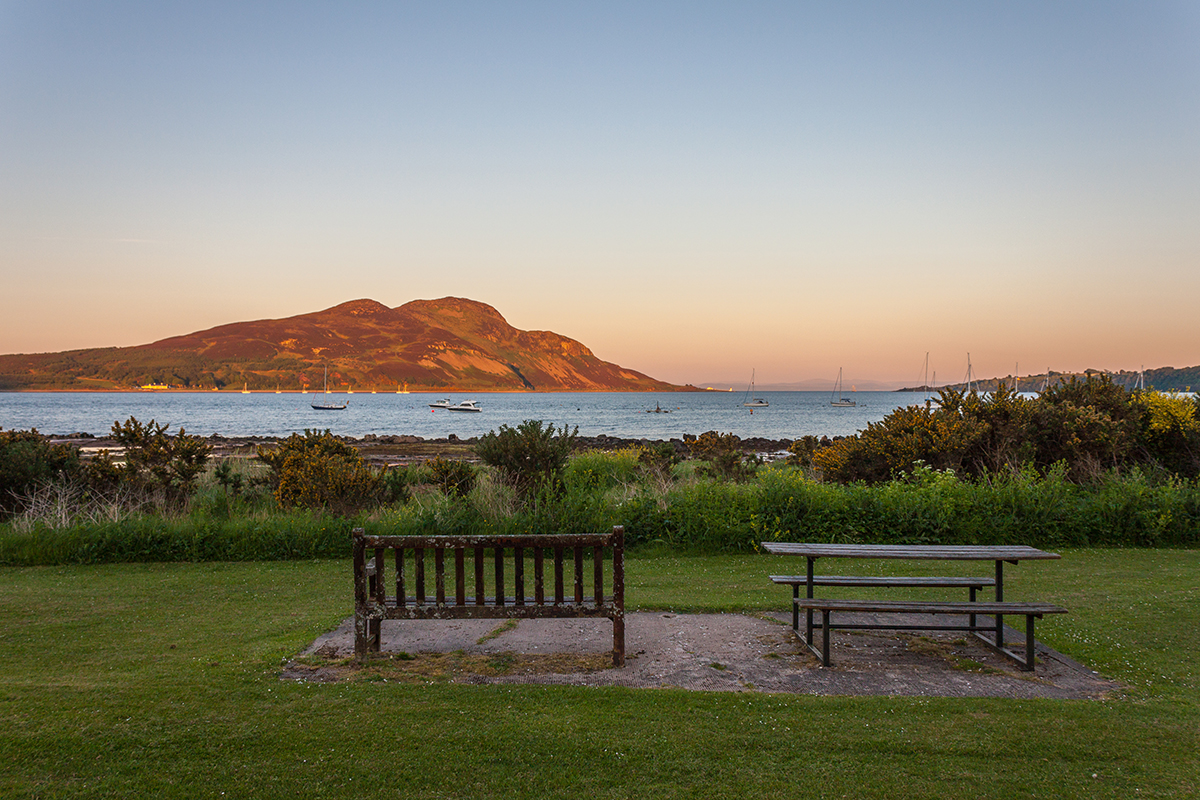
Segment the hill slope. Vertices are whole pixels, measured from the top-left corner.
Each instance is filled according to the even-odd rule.
[[[663,391],[681,388],[601,360],[581,343],[548,331],[523,331],[512,327],[494,307],[476,301],[450,297],[437,300],[417,300],[393,309],[370,299],[349,301],[322,311],[281,319],[233,323],[140,346],[0,356],[0,389],[126,389],[148,384],[167,384],[174,388],[209,389],[226,387],[268,390],[319,389],[328,366],[330,389],[393,390],[406,384],[413,390]]]

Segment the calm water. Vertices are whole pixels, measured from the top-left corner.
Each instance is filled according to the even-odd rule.
[[[856,392],[857,408],[831,408],[828,392],[757,392],[771,403],[769,408],[752,410],[742,407],[743,393],[552,393],[450,394],[451,402],[476,398],[483,413],[432,411],[427,404],[448,395],[410,394],[336,394],[324,396],[338,403],[349,399],[349,407],[342,411],[317,411],[310,407],[312,396],[293,393],[129,393],[0,393],[0,427],[7,429],[37,428],[42,433],[59,435],[79,432],[106,435],[114,422],[133,416],[197,434],[284,436],[307,429],[330,429],[336,434],[358,437],[368,434],[413,434],[424,438],[475,437],[504,425],[514,426],[527,419],[539,419],[557,426],[578,426],[580,435],[595,436],[601,434],[625,438],[669,439],[714,430],[739,436],[794,439],[806,435],[851,435],[902,405],[921,401],[922,396],[914,393]],[[671,413],[645,413],[658,405]]]

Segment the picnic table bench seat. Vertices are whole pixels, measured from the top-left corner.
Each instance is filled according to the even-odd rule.
[[[382,620],[608,618],[613,622],[613,664],[625,666],[623,528],[617,525],[611,533],[473,536],[392,536],[368,535],[360,528],[352,533],[355,598],[355,650],[358,657],[380,649]],[[527,594],[526,568],[530,555],[533,569],[532,594]],[[506,566],[511,568],[512,576],[506,580]],[[585,563],[590,556],[591,568],[585,571]],[[432,572],[432,588],[426,573]]]
[[[1023,671],[1032,671],[1035,663],[1034,620],[1049,614],[1066,614],[1066,609],[1053,604],[1041,602],[967,601],[954,602],[890,601],[807,598],[795,598],[793,604],[797,610],[803,609],[821,611],[822,646],[819,652],[809,641],[806,645],[821,658],[823,666],[830,666],[830,634],[833,629],[954,630],[973,632],[995,630],[1004,615],[1026,616],[1025,645],[1023,656],[1007,650],[1002,651],[1015,661]],[[838,622],[831,620],[831,612],[894,614],[964,615],[970,618],[967,625],[894,624]],[[976,625],[976,615],[993,615],[997,623],[984,626]]]

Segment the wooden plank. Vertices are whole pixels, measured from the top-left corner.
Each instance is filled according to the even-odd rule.
[[[534,600],[536,605],[540,606],[545,604],[544,581],[544,552],[542,547],[534,547]]]
[[[374,551],[374,558],[376,569],[374,584],[375,592],[375,601],[382,603],[385,601],[386,597],[384,548],[376,547]]]
[[[395,555],[396,586],[395,595],[398,601],[403,605],[406,601],[406,594],[404,562],[404,548],[395,548]]]
[[[390,548],[399,546],[408,548],[465,547],[500,547],[509,548],[517,546],[530,547],[539,546],[548,548],[601,545],[611,547],[614,540],[614,533],[564,534],[451,536],[362,535],[369,549],[377,546]]]
[[[504,605],[504,599],[505,595],[503,547],[497,546],[494,552],[495,596],[497,605]]]
[[[445,548],[439,546],[435,551],[435,588],[436,604],[443,607],[446,603],[445,574]]]
[[[514,547],[514,601],[516,605],[521,606],[525,605],[524,566],[524,547]]]
[[[607,618],[612,619],[618,615],[614,607],[608,604],[597,607],[590,604],[578,606],[571,603],[539,606],[532,604],[520,606],[510,603],[501,606],[490,602],[484,606],[426,605],[422,606],[408,605],[403,607],[387,606],[382,612],[382,618],[390,620],[443,619],[500,619]],[[489,596],[489,601],[495,600]]]
[[[1013,561],[1035,559],[1059,559],[1060,555],[1026,546],[876,545],[813,543],[762,542],[761,547],[769,553],[779,555],[795,555],[815,558],[824,557],[930,560],[992,560]]]
[[[461,606],[466,604],[465,579],[465,548],[455,548],[454,552],[455,560],[455,604]]]
[[[575,546],[573,551],[574,579],[574,599],[575,603],[582,603],[584,594],[583,579],[583,555],[584,551],[582,546]]]
[[[415,601],[417,605],[424,605],[426,597],[425,588],[424,549],[419,547],[413,549],[414,557],[415,597]]]
[[[813,586],[854,586],[877,587],[942,587],[961,588],[993,586],[996,581],[992,578],[970,577],[916,576],[890,577],[864,576],[839,576],[826,575],[813,577]],[[807,576],[770,575],[770,579],[775,583],[783,585],[806,585]]]
[[[1032,602],[998,602],[990,601],[968,602],[925,602],[795,598],[794,603],[800,608],[825,609],[844,612],[954,614],[1052,614],[1067,613],[1066,609],[1050,603]]]
[[[603,548],[599,546],[593,547],[593,598],[595,603],[602,603],[604,598],[603,589],[604,582],[603,569]]]
[[[485,604],[484,569],[484,547],[475,545],[474,550],[475,604],[481,606]]]
[[[553,563],[554,571],[554,604],[559,605],[563,603],[564,599],[563,555],[563,547],[555,547]]]

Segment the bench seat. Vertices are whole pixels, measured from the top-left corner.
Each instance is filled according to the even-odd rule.
[[[995,579],[982,577],[906,576],[899,577],[822,575],[813,577],[813,585],[824,586],[902,587],[973,588],[977,589],[995,585]],[[777,584],[796,585],[806,585],[807,576],[771,575],[770,579]]]
[[[830,666],[830,631],[835,629],[961,630],[973,633],[989,646],[1014,660],[1026,672],[1034,669],[1034,620],[1048,614],[1066,613],[1066,609],[1053,604],[1041,602],[937,602],[794,598],[794,608],[821,612],[823,638],[821,650],[817,650],[812,641],[812,626],[808,629],[806,643],[809,649],[820,658],[824,666]],[[831,612],[849,613],[902,614],[959,615],[970,616],[968,625],[925,625],[835,622],[830,619]],[[1024,657],[1004,648],[1000,633],[1005,615],[1026,616],[1026,637]],[[995,625],[979,626],[975,625],[975,615],[994,615]],[[994,631],[997,639],[993,642],[981,635],[980,631]]]

